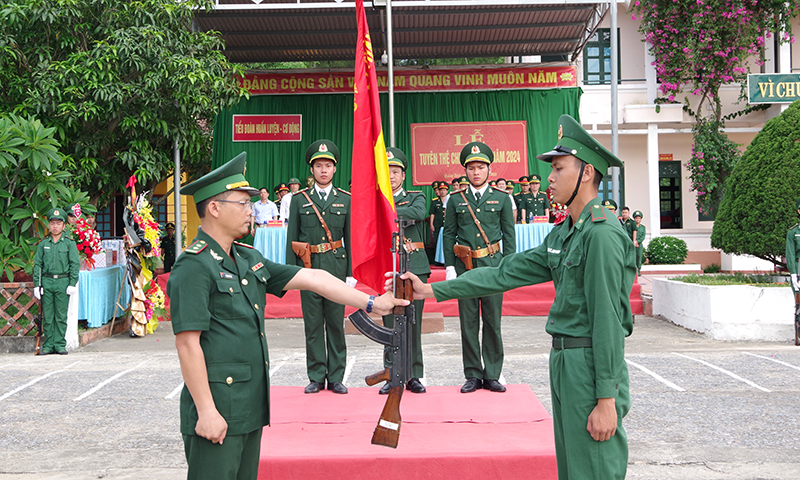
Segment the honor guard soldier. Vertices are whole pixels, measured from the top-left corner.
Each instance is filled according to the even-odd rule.
[[[633,241],[636,254],[636,259],[637,275],[640,274],[644,253],[644,247],[643,243],[646,235],[646,227],[642,223],[643,215],[641,211],[638,210],[633,212],[633,217],[636,226],[633,232]]]
[[[242,153],[229,162],[181,189],[184,194],[193,195],[201,222],[197,237],[176,261],[167,285],[173,326],[182,374],[185,382],[180,401],[180,425],[188,467],[188,479],[239,480],[257,480],[262,430],[270,422],[269,360],[264,328],[265,297],[267,293],[280,297],[289,289],[313,290],[341,303],[387,313],[397,301],[387,294],[377,299],[349,287],[326,272],[272,263],[252,247],[233,241],[247,232],[252,211],[250,197],[259,193],[244,178],[246,154]]]
[[[445,259],[447,279],[451,279],[473,268],[478,270],[498,265],[503,257],[516,251],[515,228],[511,197],[504,191],[497,190],[487,184],[494,156],[492,151],[485,143],[471,142],[461,150],[460,161],[465,168],[470,185],[466,189],[452,194],[448,203],[443,233],[443,248]],[[499,393],[507,390],[499,381],[504,357],[501,330],[502,294],[492,295],[482,295],[475,298],[459,300],[459,313],[462,343],[462,359],[466,381],[461,390],[462,393],[470,393],[482,387]],[[482,343],[478,338],[483,318]]]
[[[160,244],[163,257],[163,263],[164,273],[170,273],[175,261],[175,236],[174,238],[175,227],[174,223],[168,222],[165,226],[165,235],[161,237]]]
[[[549,208],[550,204],[546,193],[540,191],[541,184],[541,180],[539,175],[534,174],[529,177],[530,183],[530,190],[532,198],[533,198],[532,203],[528,212],[528,216],[544,216],[549,217]]]
[[[443,197],[440,196],[442,182],[434,181],[432,187],[435,194],[431,201],[429,211],[429,224],[431,237],[434,244],[437,242],[439,229],[443,226],[444,218],[444,208]],[[445,182],[444,186],[446,189],[447,185]],[[406,172],[404,168],[402,172]]]
[[[397,217],[407,221],[415,221],[413,225],[405,227],[402,247],[408,252],[410,264],[409,270],[419,277],[421,281],[426,282],[430,274],[430,268],[424,246],[423,237],[425,229],[426,203],[424,195],[420,192],[405,191],[403,187],[407,165],[407,158],[401,150],[394,147],[388,147],[387,152],[390,180]],[[421,329],[424,300],[415,300],[415,322],[412,327],[412,376],[405,386],[414,393],[425,393],[426,389],[420,380],[424,375],[424,370],[421,340]],[[393,329],[393,315],[383,316],[384,325]],[[387,381],[380,390],[379,394],[386,394],[390,392],[391,384]],[[391,358],[386,358],[385,366],[390,367]]]
[[[354,287],[355,281],[351,278],[350,233],[350,193],[334,187],[332,183],[339,157],[338,147],[331,141],[322,139],[312,143],[307,149],[305,158],[315,179],[315,186],[300,191],[293,196],[290,209],[290,220],[287,232],[286,264],[323,269]],[[343,380],[346,363],[346,346],[344,328],[344,305],[330,301],[315,293],[303,291],[301,295],[306,341],[307,371],[310,382],[304,393],[316,393],[326,387],[339,395],[347,393]]]
[[[786,242],[786,250],[785,255],[787,268],[790,273],[793,292],[796,293],[800,290],[800,282],[798,279],[798,260],[800,257],[800,224],[796,224],[791,227],[787,233]],[[799,217],[800,215],[800,198],[796,202],[796,210]]]
[[[532,199],[530,192],[530,188],[529,177],[523,176],[518,179],[518,183],[520,186],[521,191],[513,195],[517,213],[516,219],[517,223],[526,224],[527,222],[530,209],[529,204]]]
[[[603,207],[597,195],[600,182],[610,166],[623,167],[622,162],[593,138],[570,116],[562,115],[559,121],[559,140],[553,150],[536,158],[553,163],[549,180],[555,202],[569,206],[569,217],[555,227],[540,246],[503,259],[497,268],[470,271],[452,281],[428,285],[414,281],[415,298],[435,298],[439,301],[498,293],[523,286],[553,281],[557,293],[546,323],[546,331],[553,337],[549,365],[558,479],[587,479],[620,480],[625,478],[628,455],[627,437],[621,422],[630,407],[628,371],[624,357],[624,344],[633,327],[629,297],[635,274],[633,245],[612,213]]]
[[[80,259],[76,244],[70,236],[64,234],[67,212],[59,208],[54,208],[48,214],[50,235],[39,242],[34,259],[33,279],[37,283],[34,292],[36,297],[41,299],[42,313],[42,323],[45,339],[39,354],[44,355],[55,353],[67,355],[66,342],[67,317],[69,305],[69,297],[77,293],[77,284],[79,279]]]

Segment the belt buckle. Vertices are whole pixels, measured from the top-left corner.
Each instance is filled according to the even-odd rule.
[[[52,278],[54,279],[58,279],[58,275],[53,275]]]
[[[322,244],[318,245],[318,249],[319,253],[324,253],[330,250],[330,245],[326,243],[324,244]]]
[[[553,348],[559,350],[563,350],[564,348],[564,338],[562,337],[553,337]]]

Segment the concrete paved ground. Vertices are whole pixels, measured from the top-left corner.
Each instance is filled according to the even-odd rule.
[[[630,441],[629,479],[800,479],[800,347],[787,343],[730,343],[713,341],[658,319],[639,316],[627,345],[633,406],[624,422]],[[170,324],[163,324],[154,335],[136,339],[121,335],[97,342],[65,356],[0,355],[0,480],[183,479],[186,471],[178,425],[178,393],[181,377]],[[544,331],[545,317],[506,317],[502,326],[506,351],[503,382],[529,384],[549,411],[550,401],[547,371],[548,337]],[[302,320],[267,320],[273,385],[306,385]],[[422,336],[428,385],[460,385],[462,381],[458,319],[446,318],[446,332]],[[348,336],[347,386],[363,388],[363,377],[381,368],[381,348],[361,336]]]

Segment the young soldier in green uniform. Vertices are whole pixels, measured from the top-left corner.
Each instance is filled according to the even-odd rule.
[[[620,215],[619,220],[625,231],[628,236],[633,240],[634,231],[636,230],[636,223],[630,216],[630,208],[624,205],[620,211]]]
[[[530,184],[529,177],[523,176],[519,178],[519,183],[521,191],[513,195],[517,213],[516,217],[517,223],[523,224],[527,223],[529,207],[532,197],[530,193]]]
[[[407,158],[401,150],[394,147],[388,147],[387,151],[390,179],[397,216],[403,220],[417,222],[404,228],[404,248],[409,253],[410,266],[409,270],[419,277],[421,281],[426,282],[430,274],[430,268],[424,247],[423,236],[425,226],[424,221],[426,212],[424,195],[420,192],[405,191],[403,187],[407,165]],[[420,380],[424,375],[424,369],[421,342],[421,328],[424,300],[415,300],[415,323],[412,329],[413,333],[412,348],[412,377],[407,383],[407,389],[415,393],[425,393],[426,389]],[[383,316],[384,325],[393,329],[393,315]],[[388,381],[380,389],[379,394],[389,394],[391,386]],[[390,358],[386,358],[385,367],[389,366]]]
[[[637,275],[639,275],[641,270],[641,266],[643,262],[643,255],[644,247],[643,243],[646,233],[646,228],[641,222],[643,218],[642,212],[637,210],[632,214],[635,222],[635,228],[633,232],[633,241],[636,252],[636,259]]]
[[[569,206],[570,214],[567,220],[556,226],[540,246],[505,258],[495,268],[479,268],[453,280],[429,285],[414,280],[415,298],[435,298],[439,301],[498,293],[522,286],[554,281],[556,297],[548,317],[546,331],[553,336],[549,365],[557,462],[559,479],[623,479],[626,473],[628,452],[627,441],[622,422],[630,407],[628,372],[624,358],[624,340],[632,331],[632,318],[629,297],[635,274],[632,245],[612,213],[601,206],[597,188],[609,166],[622,166],[622,162],[595,140],[570,115],[560,117],[559,140],[553,150],[536,158],[553,164],[549,180],[555,201]]]
[[[386,313],[397,303],[389,294],[376,298],[349,287],[325,271],[299,268],[293,265],[276,264],[264,258],[257,250],[233,240],[247,232],[252,214],[250,196],[259,194],[244,178],[246,154],[242,153],[231,161],[183,188],[181,193],[193,195],[202,224],[197,237],[175,263],[167,285],[173,328],[185,386],[181,394],[180,415],[189,479],[240,480],[257,479],[262,429],[270,420],[269,385],[269,360],[264,328],[265,297],[267,293],[280,297],[289,289],[311,290],[336,302]]]
[[[503,257],[514,253],[516,249],[513,203],[508,193],[490,187],[487,183],[494,157],[492,150],[482,142],[471,142],[462,149],[459,160],[465,168],[470,185],[462,191],[451,194],[448,204],[443,234],[443,246],[446,268],[446,278],[451,279],[466,272],[468,264],[479,270],[485,267],[498,265]],[[499,381],[504,357],[501,330],[502,292],[494,295],[482,295],[472,298],[459,300],[459,313],[462,343],[462,359],[466,381],[461,389],[461,393],[470,393],[482,387],[499,393],[507,390]],[[478,338],[483,317],[482,342]]]
[[[332,182],[339,156],[338,148],[332,141],[323,139],[312,143],[307,149],[305,158],[314,177],[315,185],[295,194],[291,202],[287,237],[286,264],[304,266],[303,260],[293,248],[293,242],[304,244],[310,253],[310,267],[323,269],[354,287],[356,281],[351,277],[350,234],[350,193],[332,186]],[[346,345],[344,329],[344,305],[328,300],[313,292],[304,291],[300,293],[306,336],[307,371],[310,382],[304,393],[317,393],[327,385],[334,393],[345,394],[348,390],[342,382],[346,365]]]
[[[65,334],[66,334],[69,297],[77,293],[76,285],[79,279],[80,259],[76,244],[69,236],[64,234],[67,212],[59,208],[54,208],[48,214],[50,235],[39,243],[34,259],[34,273],[33,278],[36,283],[34,292],[36,297],[41,299],[45,340],[38,355],[45,355],[55,353],[67,355]]]
[[[792,287],[794,294],[800,290],[800,282],[798,279],[798,259],[800,256],[800,224],[796,224],[791,227],[787,233],[786,242],[786,250],[785,254],[787,267],[790,273]],[[796,209],[799,216],[800,216],[800,198],[796,202]]]
[[[549,208],[550,204],[547,196],[544,192],[540,192],[541,180],[539,175],[534,174],[530,176],[530,184],[531,194],[533,198],[528,215],[549,217]]]

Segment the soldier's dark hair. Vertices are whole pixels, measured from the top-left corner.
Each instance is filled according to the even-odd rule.
[[[628,206],[623,206],[621,209],[621,211],[628,210],[628,211],[630,210]]]
[[[230,195],[232,191],[226,191],[219,194],[213,196],[196,204],[196,208],[199,218],[202,219],[204,218],[206,213],[208,204],[212,201],[218,199],[225,199]]]

